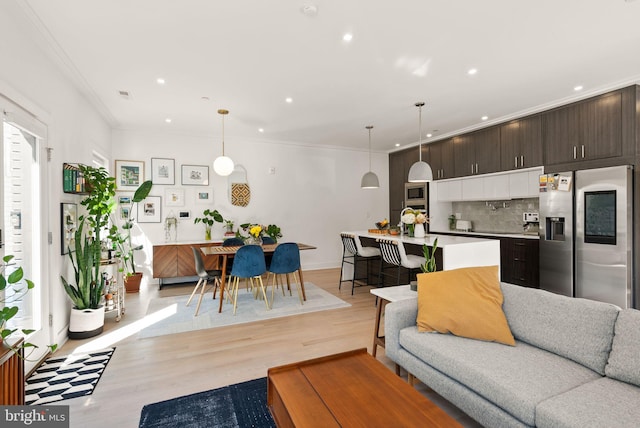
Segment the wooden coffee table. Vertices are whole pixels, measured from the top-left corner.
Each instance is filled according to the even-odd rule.
[[[366,348],[268,369],[268,380],[267,401],[271,412],[278,427],[349,427],[353,426],[370,427],[458,427],[462,426],[428,399],[374,358],[368,354]]]

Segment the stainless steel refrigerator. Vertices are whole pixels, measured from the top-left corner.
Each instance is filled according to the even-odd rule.
[[[632,307],[633,232],[632,213],[633,202],[632,183],[632,165],[540,175],[540,288],[560,294],[612,303],[623,308]]]

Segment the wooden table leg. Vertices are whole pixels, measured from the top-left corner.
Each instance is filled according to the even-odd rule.
[[[227,262],[228,256],[223,254],[222,259],[221,281],[220,288],[220,294],[219,313],[223,312],[222,311],[223,304],[224,298],[224,294],[226,282],[226,274]]]
[[[301,284],[300,285],[302,290],[303,300],[306,301],[306,294],[304,286],[304,279],[302,270],[301,267],[298,271]]]
[[[379,342],[380,336],[379,338],[380,322],[383,304],[383,299],[379,297],[378,298],[376,313],[376,317],[374,330],[374,334],[372,350],[372,356],[376,358],[377,348]]]

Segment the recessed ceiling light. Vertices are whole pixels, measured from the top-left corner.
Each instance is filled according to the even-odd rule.
[[[290,97],[288,97],[284,100],[288,103],[292,103],[293,101],[294,100]]]
[[[353,34],[349,33],[347,33],[343,35],[343,41],[348,42],[352,41],[353,37]]]
[[[479,71],[475,68],[470,68],[472,69],[469,69],[467,73],[470,75],[474,75]]]
[[[488,116],[484,115],[486,116],[482,116],[481,118],[483,122],[484,121],[488,120]]]
[[[428,138],[432,137],[432,134],[431,133],[427,133],[426,136]]]
[[[166,118],[165,121],[167,123],[171,123],[172,121],[172,119],[170,118]]]
[[[258,132],[263,133],[264,133],[264,129],[263,128],[259,128],[258,131]]]
[[[165,83],[165,79],[161,78],[157,78],[156,82],[160,85],[164,85]]]
[[[312,4],[306,4],[301,7],[301,12],[305,15],[310,17],[314,17],[317,15],[318,11],[317,6]]]
[[[576,91],[580,91],[584,88],[583,87],[582,85],[578,85],[573,88],[575,92]]]
[[[401,145],[399,143],[395,143],[395,147],[399,147]]]

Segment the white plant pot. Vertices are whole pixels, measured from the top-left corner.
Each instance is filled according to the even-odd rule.
[[[105,307],[103,305],[96,309],[88,309],[80,310],[73,308],[71,310],[69,328],[69,339],[83,339],[92,337],[102,333],[104,325],[104,317]]]

